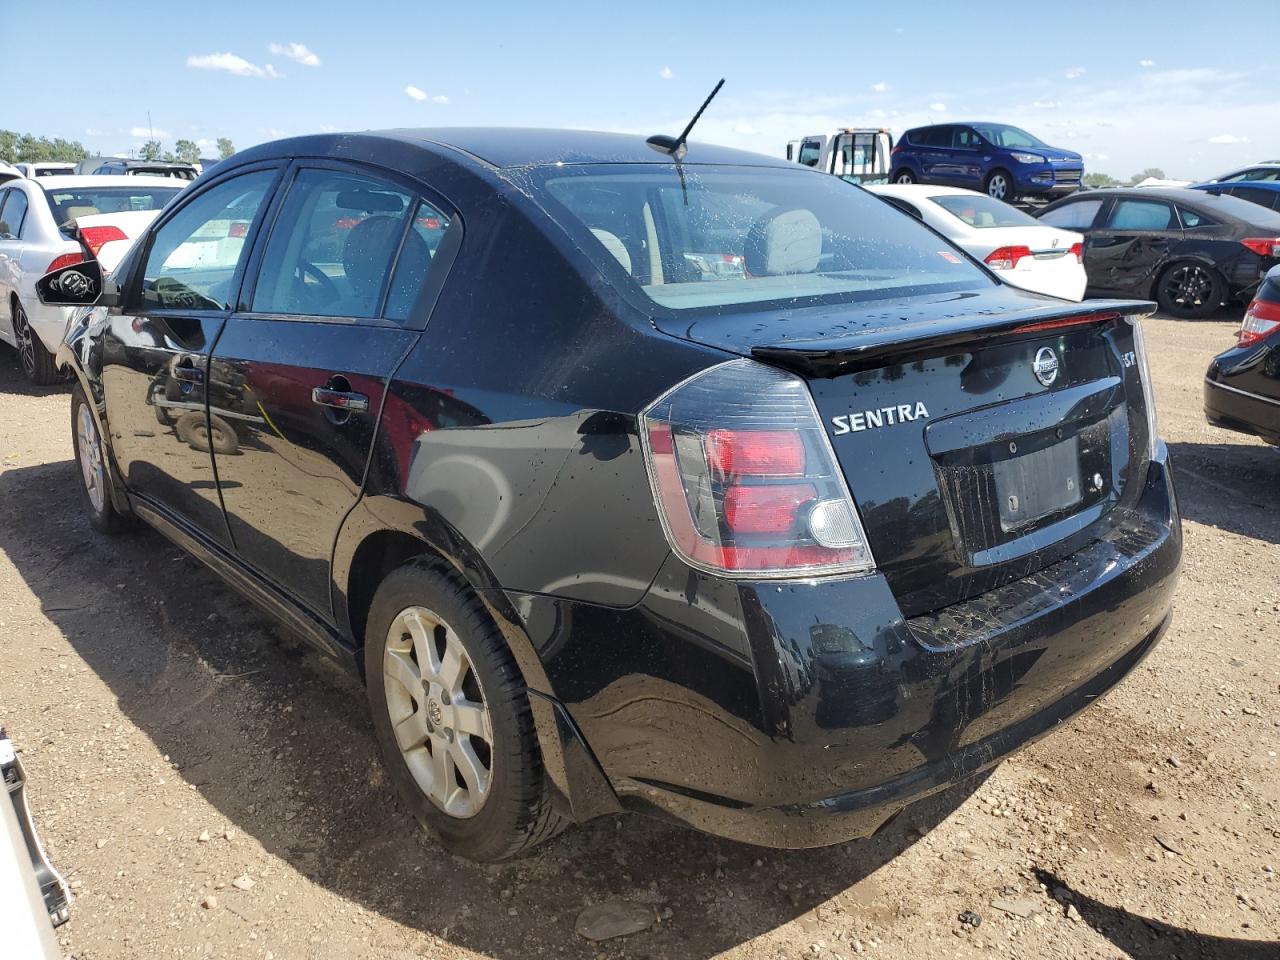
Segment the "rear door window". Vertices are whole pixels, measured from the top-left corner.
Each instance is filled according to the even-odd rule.
[[[1102,199],[1090,199],[1071,202],[1043,213],[1038,219],[1041,223],[1065,229],[1082,230],[1090,228],[1103,204]]]
[[[1207,215],[1180,205],[1177,209],[1183,228],[1189,229],[1199,227],[1214,226],[1218,225],[1216,221]]]
[[[241,175],[220,183],[195,197],[181,208],[156,231],[144,266],[141,299],[143,308],[218,311],[227,310],[235,293],[233,286],[236,272],[246,253],[246,244],[253,222],[276,175],[276,170],[262,170]]]
[[[28,198],[24,192],[16,188],[12,188],[7,191],[7,198],[0,213],[0,220],[3,224],[3,238],[8,239],[17,239],[21,237],[28,210]]]
[[[414,261],[428,266],[433,248],[427,234],[439,234],[439,218],[423,213],[418,224],[419,201],[406,190],[381,179],[346,171],[310,168],[299,171],[277,216],[263,258],[250,309],[256,313],[335,318],[372,319],[382,315],[383,299],[403,241]],[[406,238],[411,215],[416,222]],[[436,229],[427,230],[432,219]],[[396,302],[403,312],[402,298]]]
[[[1118,199],[1112,209],[1105,225],[1108,229],[1128,231],[1159,231],[1180,229],[1172,206],[1164,201],[1131,199]]]

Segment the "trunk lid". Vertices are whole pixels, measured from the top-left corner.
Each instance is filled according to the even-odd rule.
[[[792,370],[805,377],[861,516],[874,555],[907,617],[938,609],[1034,573],[1094,540],[1139,495],[1148,449],[1146,410],[1130,317],[1148,314],[1154,305],[1124,300],[1068,304],[1001,288],[995,293],[951,295],[805,309],[783,316],[762,313],[718,317],[687,326],[677,335]]]

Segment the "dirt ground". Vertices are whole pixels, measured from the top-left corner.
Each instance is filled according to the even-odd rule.
[[[1204,323],[1147,322],[1163,432],[1172,448],[1186,533],[1186,560],[1174,626],[1151,657],[1113,693],[1069,725],[1000,766],[983,784],[962,787],[909,811],[874,839],[819,851],[777,852],[720,841],[634,816],[601,820],[568,832],[523,861],[486,868],[450,858],[402,812],[378,763],[362,692],[350,677],[302,648],[203,567],[149,530],[111,540],[94,534],[81,517],[70,444],[67,391],[25,388],[10,350],[0,356],[0,612],[0,718],[24,753],[36,815],[52,857],[74,885],[71,921],[57,932],[66,955],[84,960],[174,957],[265,958],[675,958],[923,957],[1280,958],[1280,516],[1280,451],[1204,423],[1200,387],[1208,359],[1230,343],[1239,311]],[[593,945],[573,932],[582,907],[615,897],[652,905],[657,923],[639,934]],[[966,909],[982,917],[977,928],[958,921]]]

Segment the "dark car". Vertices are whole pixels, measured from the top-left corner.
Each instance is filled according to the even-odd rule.
[[[1244,200],[1182,188],[1134,188],[1091,191],[1052,203],[1034,215],[1047,224],[1084,233],[1084,259],[1090,296],[1133,296],[1157,300],[1162,310],[1174,317],[1192,319],[1210,315],[1226,302],[1248,302],[1269,269],[1280,262],[1280,214]]]
[[[944,124],[916,128],[906,131],[893,149],[890,182],[940,184],[982,190],[997,199],[1010,202],[1021,196],[1035,197],[1058,196],[1078,190],[1083,179],[1083,159],[1079,153],[1048,145],[1027,131],[1005,124],[981,122]]]
[[[95,175],[140,175],[166,177],[183,180],[194,180],[199,173],[191,163],[110,158],[106,159],[91,172]]]
[[[1270,180],[1255,180],[1247,182],[1209,182],[1193,185],[1192,189],[1199,190],[1215,196],[1232,196],[1274,210],[1280,210],[1280,181]]]
[[[1280,161],[1262,161],[1250,166],[1230,171],[1212,179],[1210,183],[1264,182],[1268,182],[1280,180]]]
[[[911,801],[984,769],[1105,694],[1150,650],[1168,624],[1182,544],[1165,447],[1157,438],[1139,320],[1152,305],[1128,300],[1073,304],[1011,289],[911,217],[841,180],[777,159],[695,144],[682,164],[636,137],[563,131],[454,129],[301,137],[241,151],[167,207],[113,274],[99,305],[78,317],[59,356],[75,373],[71,415],[86,507],[96,529],[114,532],[133,514],[158,529],[365,678],[377,737],[404,803],[456,853],[481,860],[513,855],[570,822],[627,809],[667,816],[726,837],[795,848],[868,835]],[[99,281],[92,263],[44,277],[42,297],[92,302]],[[208,419],[179,435],[167,423],[189,410]],[[744,265],[730,272],[702,268],[713,253]]]
[[[1235,347],[1215,356],[1205,377],[1204,400],[1207,419],[1217,426],[1255,435],[1272,444],[1280,445],[1280,267],[1269,272],[1244,316]]]

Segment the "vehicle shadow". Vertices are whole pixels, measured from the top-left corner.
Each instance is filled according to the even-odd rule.
[[[1213,936],[1196,932],[1108,905],[1078,891],[1049,870],[1035,868],[1037,879],[1051,891],[1060,890],[1066,891],[1068,902],[1074,904],[1084,922],[1133,960],[1165,960],[1172,956],[1187,960],[1272,960],[1280,955],[1280,943]]]
[[[52,621],[114,695],[120,709],[229,823],[317,884],[397,923],[486,956],[512,960],[542,954],[595,957],[600,950],[572,932],[581,908],[614,897],[650,903],[663,921],[627,941],[628,956],[700,958],[713,956],[819,908],[823,914],[887,918],[898,905],[882,902],[869,875],[911,846],[977,789],[973,780],[913,807],[870,840],[811,851],[772,851],[719,840],[639,816],[606,818],[568,831],[519,862],[483,867],[447,855],[400,807],[378,759],[360,682],[337,665],[286,640],[276,626],[201,565],[148,529],[109,539],[93,532],[81,518],[75,463],[70,460],[0,472],[0,544]],[[246,920],[274,923],[269,898],[245,897],[235,907]]]
[[[1179,506],[1183,517],[1244,536],[1280,545],[1280,515],[1274,509],[1274,491],[1280,488],[1280,448],[1245,440],[1239,442],[1209,443],[1172,442],[1169,447],[1178,489]]]

